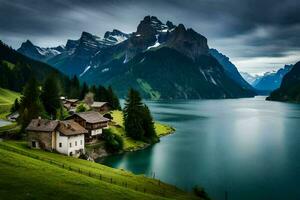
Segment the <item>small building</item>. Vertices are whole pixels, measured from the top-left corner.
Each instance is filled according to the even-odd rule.
[[[60,153],[72,156],[79,156],[79,155],[84,153],[85,145],[85,140],[84,136],[89,132],[80,125],[74,121],[72,120],[67,120],[65,121],[60,121],[56,133],[56,150]]]
[[[13,121],[13,122],[17,121],[20,115],[18,111],[16,111],[12,113],[6,116],[6,117],[9,121]]]
[[[85,136],[85,141],[87,142],[91,142],[95,139],[99,139],[102,133],[102,131],[104,128],[108,128],[108,122],[111,120],[102,116],[99,112],[92,111],[88,111],[86,112],[82,112],[73,114],[72,116],[67,119],[72,119],[76,122],[78,123],[85,128],[88,132]]]
[[[50,151],[52,151],[56,149],[56,129],[59,123],[60,122],[56,120],[38,119],[33,119],[27,127],[26,129],[27,133],[28,146],[32,148],[37,148],[44,149]]]
[[[103,114],[104,113],[106,113],[110,111],[111,107],[109,103],[107,102],[92,102],[94,103],[90,106],[92,109],[92,110]]]
[[[69,104],[71,108],[75,108],[79,102],[79,99],[65,99],[64,105],[65,104]]]
[[[84,138],[88,131],[81,126],[73,120],[60,121],[56,120],[38,119],[33,119],[27,127],[26,129],[27,133],[28,146],[32,148],[37,148],[44,149],[49,151],[53,151],[55,150],[60,153],[72,156],[78,156],[84,152],[85,139]]]

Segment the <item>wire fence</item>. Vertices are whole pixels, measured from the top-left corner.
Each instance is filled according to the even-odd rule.
[[[54,165],[73,172],[76,172],[83,175],[93,178],[112,184],[131,189],[139,192],[165,196],[169,195],[174,196],[176,193],[177,195],[184,192],[175,186],[169,185],[162,182],[158,179],[153,179],[148,183],[156,184],[156,188],[158,186],[159,190],[151,188],[147,188],[141,185],[136,184],[125,181],[118,180],[118,179],[114,177],[110,177],[101,173],[101,172],[97,173],[77,167],[65,164],[49,158],[47,158],[27,152],[23,150],[17,149],[0,143],[1,148],[20,154],[31,158],[46,162],[52,165]]]

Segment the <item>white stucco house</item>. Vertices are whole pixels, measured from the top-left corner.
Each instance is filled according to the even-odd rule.
[[[28,146],[32,148],[38,148],[47,150],[52,151],[56,151],[66,155],[78,157],[80,154],[85,153],[85,134],[89,133],[85,128],[80,125],[73,120],[67,120],[63,121],[42,119],[33,119],[27,127],[26,129],[27,133]]]
[[[60,153],[72,156],[78,156],[83,153],[84,153],[85,145],[85,135],[88,131],[81,126],[77,123],[72,120],[68,120],[64,121],[61,121],[58,128],[56,132],[56,150]]]

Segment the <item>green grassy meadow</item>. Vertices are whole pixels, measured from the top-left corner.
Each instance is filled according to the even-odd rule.
[[[110,168],[100,164],[40,150],[33,150],[26,147],[26,142],[5,141],[0,143],[0,195],[1,199],[99,199],[109,200],[118,199],[129,199],[127,200],[142,199],[198,199],[198,198],[175,187],[161,182],[159,180],[151,179],[141,175],[135,175],[129,172],[119,169]]]
[[[1,88],[0,89],[0,119],[5,120],[7,115],[10,114],[10,110],[15,100],[16,99],[21,97],[20,93],[14,92],[13,91]],[[0,136],[1,136],[3,132],[13,132],[18,131],[20,127],[16,124],[18,123],[14,123],[1,127],[0,128]]]

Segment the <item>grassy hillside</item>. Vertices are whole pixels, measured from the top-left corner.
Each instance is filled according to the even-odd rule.
[[[39,150],[32,150],[27,148],[25,142],[4,141],[6,142],[0,142],[0,172],[5,172],[0,174],[0,193],[1,199],[98,199],[128,199],[132,200],[137,199],[151,199],[155,200],[162,199],[198,199],[194,196],[186,193],[173,186],[163,183],[159,181],[142,176],[138,176],[123,170],[109,168],[100,164]]]
[[[20,98],[21,96],[21,94],[7,89],[0,88],[0,119],[5,120],[6,120],[6,116],[10,113],[11,106],[12,106],[16,98]],[[18,132],[20,127],[14,121],[14,123],[4,126],[0,127],[0,137],[1,137],[6,134]]]
[[[0,89],[0,105],[7,104],[13,104],[16,98],[20,98],[20,93],[14,92],[13,91],[1,88]]]
[[[9,114],[10,109],[15,100],[16,99],[21,97],[20,93],[13,92],[13,91],[1,88],[0,89],[0,119],[5,119],[5,117],[8,113]]]
[[[127,137],[125,131],[123,123],[123,113],[120,111],[113,111],[112,113],[113,121],[113,125],[110,125],[110,131],[114,133],[121,136],[123,138],[124,142],[124,149],[125,151],[129,151],[143,148],[149,145],[146,143],[141,141],[137,141],[129,137]],[[155,122],[155,129],[158,136],[161,137],[165,135],[167,135],[175,131],[174,130],[172,127],[171,127],[164,124],[158,123],[160,122]]]

